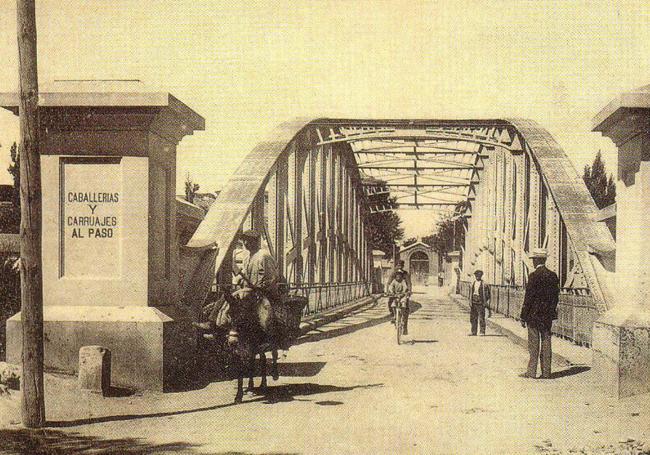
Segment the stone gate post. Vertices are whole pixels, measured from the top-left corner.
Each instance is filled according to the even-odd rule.
[[[42,90],[40,99],[43,230],[42,239],[45,347],[45,368],[76,374],[80,347],[90,345],[104,346],[112,352],[112,379],[114,384],[142,389],[167,390],[191,368],[194,338],[187,312],[179,304],[179,260],[176,239],[176,146],[184,136],[204,128],[204,119],[169,93],[149,91],[138,81],[64,81]],[[21,363],[21,322],[19,313],[7,321],[7,361]],[[18,94],[1,93],[0,105],[18,114]]]
[[[609,390],[622,397],[650,392],[650,260],[650,132],[650,91],[645,87],[634,92],[622,94],[605,107],[594,119],[594,129],[613,140],[618,148],[618,169],[616,207],[617,226],[616,255],[616,277],[617,299],[595,324],[593,334],[594,367],[599,381]]]

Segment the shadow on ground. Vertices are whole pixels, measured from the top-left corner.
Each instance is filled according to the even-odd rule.
[[[198,408],[175,411],[153,413],[147,414],[129,414],[102,416],[62,421],[48,421],[46,426],[57,428],[75,427],[76,426],[100,423],[135,420],[142,419],[167,417],[179,415],[190,414],[200,412],[217,410],[218,409],[227,408],[235,405],[235,403],[233,402],[228,403]]]
[[[83,425],[120,421],[167,417],[221,409],[233,406],[239,406],[255,402],[263,402],[268,404],[300,400],[296,397],[306,396],[336,392],[342,392],[375,387],[382,387],[383,383],[343,387],[311,383],[299,383],[268,387],[266,391],[255,389],[258,395],[246,400],[241,404],[228,403],[198,408],[174,411],[145,414],[130,414],[102,416],[65,421],[48,421],[46,426],[57,428],[73,427]],[[38,453],[80,453],[76,452],[35,452]],[[141,452],[125,452],[128,453],[157,453],[145,451]]]
[[[317,329],[298,339],[296,345],[316,342],[353,333],[359,330],[372,327],[390,321],[390,315],[386,315],[379,318],[368,318],[361,322],[355,321],[337,321],[337,324],[342,324],[342,327],[327,331],[320,331]]]
[[[309,377],[316,376],[326,364],[326,362],[278,362],[278,370],[280,377]],[[269,370],[270,372],[270,365]]]
[[[131,438],[117,439],[104,439],[82,435],[76,433],[45,429],[35,430],[19,429],[15,430],[0,430],[0,453],[61,455],[66,454],[156,454],[179,453],[199,453],[192,449],[198,445],[182,442],[177,442],[165,444],[150,444],[145,441]]]
[[[383,387],[383,383],[361,385],[344,387],[332,385],[327,385],[312,383],[301,383],[297,384],[287,384],[270,387],[265,391],[259,391],[264,403],[271,404],[281,402],[299,401],[299,397],[303,397],[313,395],[337,392],[346,392],[358,389],[366,389],[370,388]],[[343,404],[343,402],[337,401],[320,401],[316,404],[325,405],[334,405]]]
[[[551,373],[551,379],[556,379],[560,378],[574,375],[589,371],[591,369],[589,366],[581,365],[576,365],[564,370],[556,371]]]
[[[322,331],[316,329],[297,340],[296,345],[315,342],[345,335],[364,329],[388,322],[391,318],[384,298],[381,302],[377,301],[371,306],[359,311],[358,314],[373,310],[380,311],[385,308],[387,313],[383,316],[379,317],[366,316],[361,322],[356,318],[349,318],[336,321],[336,324],[341,325],[339,328],[327,331]],[[416,312],[422,307],[419,303],[410,301],[410,315]],[[349,316],[354,316],[354,313]]]
[[[125,397],[132,396],[136,394],[136,391],[132,389],[121,387],[114,386],[110,386],[106,394],[106,397]]]

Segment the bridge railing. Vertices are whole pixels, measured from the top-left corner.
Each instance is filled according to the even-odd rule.
[[[587,288],[563,288],[560,293],[557,310],[558,318],[553,322],[552,333],[557,336],[570,340],[577,344],[584,346],[591,346],[592,340],[592,327],[599,315],[595,301]],[[519,321],[524,298],[525,290],[522,286],[498,285],[490,284],[491,299],[488,307],[494,312]],[[460,294],[469,300],[472,282],[460,281]]]
[[[354,301],[371,295],[371,284],[363,281],[353,282],[327,284],[305,284],[289,283],[289,294],[306,297],[308,300],[308,304],[304,311],[304,316],[313,315]],[[220,294],[226,290],[220,285],[213,284],[212,291],[213,294]]]
[[[355,282],[324,284],[304,284],[290,283],[290,294],[302,296],[308,298],[308,304],[305,309],[304,316],[311,315],[334,308],[370,295],[370,284],[363,281]]]

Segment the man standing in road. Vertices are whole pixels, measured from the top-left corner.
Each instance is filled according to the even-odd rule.
[[[476,336],[478,327],[480,324],[480,332],[481,336],[484,336],[486,331],[485,312],[491,297],[489,286],[482,281],[483,271],[477,269],[474,273],[475,277],[471,290],[471,303],[470,314],[471,332],[468,336]]]
[[[552,321],[557,318],[557,307],[559,295],[559,280],[557,274],[545,267],[547,255],[546,249],[534,249],[530,256],[536,269],[529,275],[526,287],[524,301],[521,313],[522,327],[528,327],[528,347],[530,356],[527,371],[519,376],[523,377],[536,378],[538,360],[541,365],[542,374],[540,378],[547,379],[551,378],[551,362],[552,358],[551,339],[551,331]]]

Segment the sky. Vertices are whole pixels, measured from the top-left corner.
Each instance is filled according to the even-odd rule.
[[[187,172],[206,191],[218,190],[247,153],[277,124],[295,117],[399,118],[473,118],[528,117],[542,124],[556,138],[579,171],[602,149],[609,172],[616,168],[616,156],[614,144],[591,131],[591,119],[616,95],[650,83],[650,11],[644,1],[498,1],[416,1],[323,1],[91,0],[36,0],[40,84],[57,79],[139,79],[152,88],[168,91],[206,118],[206,131],[185,138],[178,148],[177,179],[180,192]],[[15,1],[4,0],[0,13],[0,91],[15,91],[18,86]],[[18,138],[18,121],[9,112],[0,113],[0,183],[10,183],[7,167],[10,144]],[[430,212],[404,212],[407,236],[430,233],[434,218]]]

